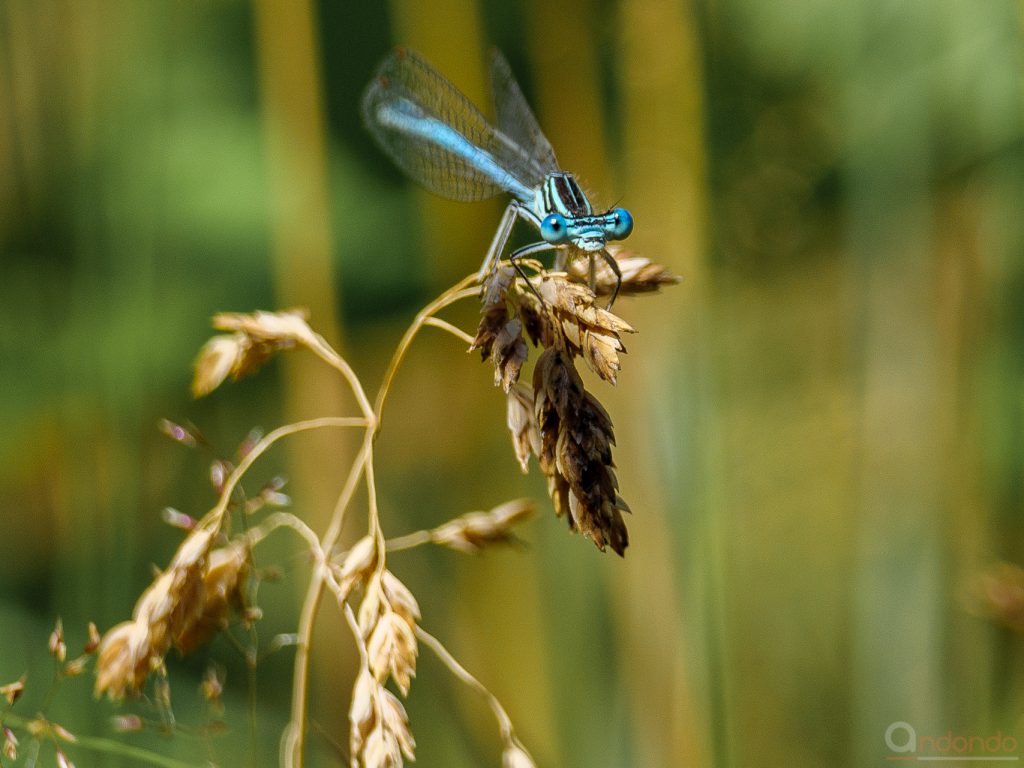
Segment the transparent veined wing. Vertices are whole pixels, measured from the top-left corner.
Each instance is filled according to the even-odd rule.
[[[539,125],[515,78],[507,61],[497,48],[491,50],[490,72],[493,102],[499,130],[524,149],[536,165],[535,174],[538,178],[537,184],[541,183],[547,174],[559,170],[554,151]]]
[[[537,178],[537,165],[524,148],[492,126],[464,95],[422,58],[406,49],[398,49],[384,60],[365,92],[362,104],[363,117],[369,131],[392,160],[412,178],[435,194],[461,201],[483,200],[504,191],[512,193],[525,202],[532,199],[534,189],[544,178]]]

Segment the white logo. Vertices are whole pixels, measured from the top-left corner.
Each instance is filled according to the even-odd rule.
[[[891,723],[885,733],[885,744],[894,752],[900,753],[909,752],[916,752],[917,736],[915,729],[909,723],[901,721]],[[898,738],[905,738],[904,742],[900,743],[894,739],[894,734]],[[900,732],[904,733],[906,737],[900,737]]]

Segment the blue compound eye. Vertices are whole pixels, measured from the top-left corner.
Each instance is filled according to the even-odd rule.
[[[553,213],[544,218],[541,223],[540,232],[543,239],[547,242],[554,245],[564,244],[569,242],[568,229],[566,221],[564,217],[557,213]]]
[[[633,229],[633,219],[630,213],[626,210],[622,208],[616,208],[611,212],[612,218],[612,223],[607,229],[608,236],[614,240],[622,240],[627,238],[631,233]]]

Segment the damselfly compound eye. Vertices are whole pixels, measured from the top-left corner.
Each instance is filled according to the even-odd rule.
[[[627,238],[631,233],[633,229],[633,219],[630,213],[626,210],[622,208],[617,208],[612,211],[613,222],[606,232],[611,240],[622,240]]]
[[[568,229],[565,218],[561,214],[553,213],[543,219],[540,229],[541,236],[547,242],[554,245],[564,244],[569,242]]]

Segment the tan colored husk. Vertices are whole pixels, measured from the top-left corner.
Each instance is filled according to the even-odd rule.
[[[384,687],[364,665],[355,681],[349,715],[351,767],[356,768],[402,768],[403,757],[414,761],[415,741],[410,730],[407,713],[400,700]]]
[[[617,493],[618,483],[612,467],[611,447],[614,443],[611,420],[599,402],[584,387],[579,375],[563,352],[550,348],[540,355],[534,370],[535,416],[543,439],[539,459],[542,472],[546,475],[557,513],[567,515],[571,528],[587,536],[602,550],[608,545],[621,556],[628,545],[628,536],[622,515],[629,508]]]
[[[518,463],[526,472],[530,454],[537,455],[557,514],[566,516],[572,529],[583,533],[602,549],[609,545],[621,556],[629,542],[622,514],[629,509],[620,496],[611,458],[614,437],[611,419],[596,397],[585,389],[573,362],[578,356],[601,378],[615,385],[621,367],[622,335],[635,331],[626,321],[596,303],[596,295],[572,273],[542,272],[530,281],[534,290],[514,287],[514,271],[509,267],[495,271],[483,288],[482,318],[474,344],[495,366],[495,380],[507,391],[507,423]],[[644,290],[675,281],[665,270],[643,259],[623,262],[623,278],[629,289]],[[517,382],[523,363],[526,336],[544,350],[534,366],[532,387]]]
[[[418,604],[409,589],[388,570],[369,580],[358,614],[358,627],[366,648],[369,668],[377,681],[382,684],[391,676],[403,696],[408,694],[412,679],[415,675],[418,649],[415,633],[416,622],[420,617]]]
[[[607,250],[614,257],[622,275],[621,285],[618,292],[620,296],[657,291],[664,286],[679,283],[680,279],[664,267],[644,257],[610,246]],[[595,293],[599,296],[608,296],[615,290],[617,279],[614,273],[604,260],[598,257],[595,260]],[[585,259],[571,260],[567,267],[568,278],[576,282],[589,285],[589,262]]]
[[[306,322],[307,312],[301,309],[293,309],[279,312],[221,313],[214,317],[213,324],[218,330],[233,331],[230,335],[214,336],[203,346],[194,364],[192,392],[195,397],[206,395],[223,383],[230,374],[236,380],[257,371],[275,352],[301,345],[309,346],[315,343],[316,336]]]
[[[518,382],[507,391],[507,423],[512,439],[514,451],[523,473],[527,473],[529,456],[540,454],[540,434],[534,413],[534,394],[532,388]]]
[[[107,631],[100,642],[97,651],[95,695],[118,699],[139,691],[150,673],[162,667],[165,655],[173,644],[184,655],[204,643],[226,622],[228,611],[241,606],[243,585],[248,569],[248,547],[239,542],[211,551],[215,531],[211,528],[195,530],[183,541],[167,569],[160,573],[138,600],[131,620],[119,624]]]
[[[250,569],[250,553],[248,544],[240,539],[227,546],[215,549],[210,552],[203,581],[202,612],[194,621],[184,627],[174,642],[176,649],[184,655],[207,643],[216,633],[226,627],[232,610],[241,610],[244,604],[245,583]]]
[[[507,543],[515,541],[513,529],[516,525],[532,516],[536,509],[536,505],[531,499],[519,499],[502,504],[487,512],[473,512],[459,517],[431,531],[431,542],[470,554],[478,552],[486,546],[497,543]]]

